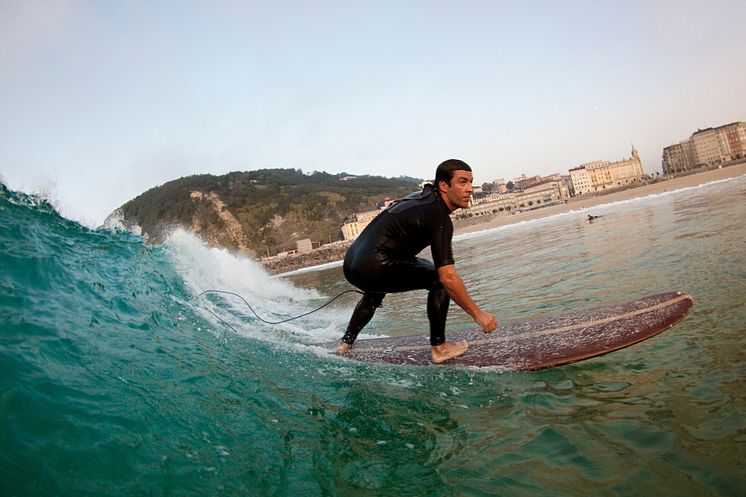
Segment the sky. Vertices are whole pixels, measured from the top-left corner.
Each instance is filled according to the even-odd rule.
[[[46,195],[64,216],[94,228],[123,203],[151,188],[184,176],[272,168],[431,178],[438,163],[458,157],[472,165],[476,184],[515,177],[563,173],[586,162],[630,158],[632,144],[639,150],[645,173],[660,171],[662,148],[688,138],[696,130],[746,120],[746,4],[743,0],[519,1],[284,1],[156,1],[0,0],[0,180],[13,190]]]

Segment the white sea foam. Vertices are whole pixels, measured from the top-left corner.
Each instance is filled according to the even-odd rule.
[[[210,247],[189,231],[176,229],[168,236],[166,247],[189,292],[196,298],[195,307],[202,316],[211,321],[222,321],[221,325],[228,325],[241,335],[268,341],[286,343],[290,337],[296,340],[315,343],[338,338],[352,309],[340,310],[339,305],[332,310],[323,309],[301,318],[280,324],[271,324],[261,321],[254,312],[262,319],[274,323],[307,313],[322,305],[331,297],[323,295],[312,289],[305,289],[297,287],[287,280],[269,275],[261,265],[252,259],[220,248]],[[199,295],[208,290],[233,293],[239,296],[222,293]]]
[[[147,241],[147,234],[143,234],[140,226],[136,224],[125,224],[123,212],[119,209],[118,209],[104,219],[103,224],[98,228],[114,232],[116,231],[125,232],[129,232],[137,236],[143,237]]]
[[[271,278],[261,265],[254,260],[221,248],[210,247],[191,232],[179,228],[172,231],[169,235],[166,243],[175,259],[186,283],[195,295],[205,290],[212,289],[230,290],[247,297],[270,301],[283,298],[298,300],[306,300],[315,296],[312,290],[299,289],[285,280]]]

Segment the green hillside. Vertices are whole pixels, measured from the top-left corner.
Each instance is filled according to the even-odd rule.
[[[296,169],[265,169],[245,172],[233,172],[222,176],[198,175],[181,178],[150,189],[122,206],[119,210],[126,225],[138,225],[151,241],[161,242],[170,227],[179,226],[191,229],[212,244],[262,255],[273,254],[296,247],[296,240],[309,238],[316,242],[326,243],[342,239],[341,226],[346,218],[355,213],[375,209],[387,198],[397,198],[416,190],[421,180],[413,178],[392,179],[374,176],[352,176],[345,173],[334,175],[322,172],[306,174]]]

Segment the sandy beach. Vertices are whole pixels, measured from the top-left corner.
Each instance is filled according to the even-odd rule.
[[[681,176],[671,179],[660,179],[654,183],[608,193],[578,197],[568,199],[566,204],[548,207],[526,212],[514,214],[501,214],[455,221],[454,228],[455,234],[469,233],[546,217],[566,212],[592,208],[599,205],[641,197],[700,185],[712,182],[746,175],[746,162],[717,169],[699,172],[685,176]]]

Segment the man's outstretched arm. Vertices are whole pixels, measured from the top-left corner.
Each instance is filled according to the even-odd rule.
[[[442,266],[437,269],[440,282],[446,290],[451,299],[473,318],[476,323],[487,333],[494,331],[497,327],[497,321],[494,315],[481,310],[469,295],[467,290],[460,276],[456,270],[454,264]]]

